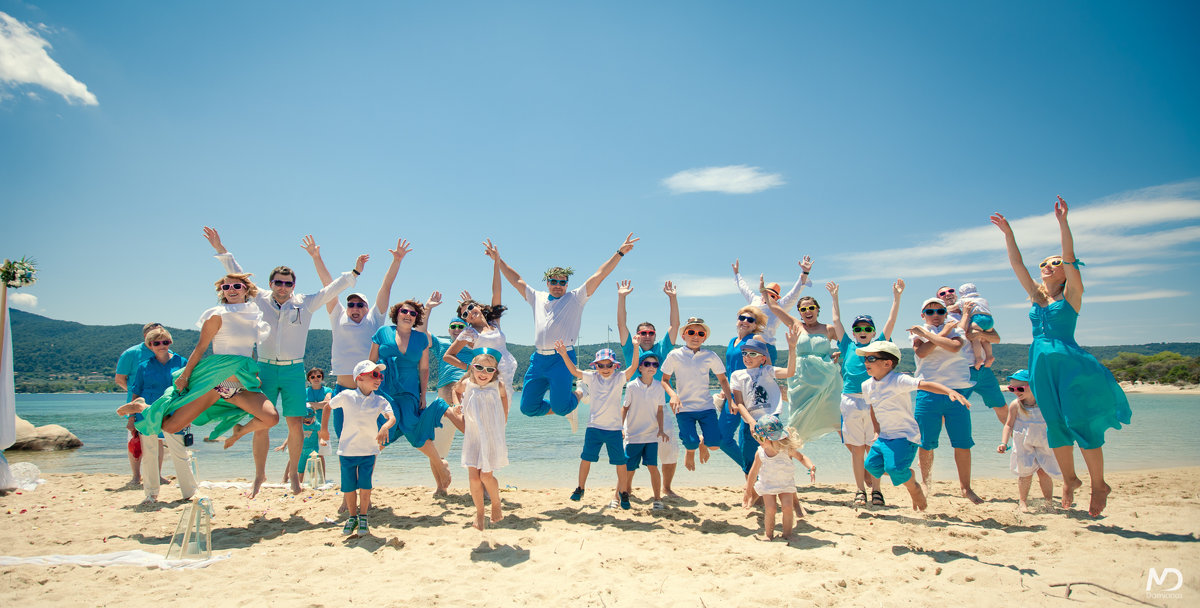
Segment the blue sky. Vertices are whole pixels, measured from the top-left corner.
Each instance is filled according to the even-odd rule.
[[[487,291],[491,269],[479,243],[489,236],[521,274],[535,281],[548,265],[574,265],[582,281],[632,231],[642,239],[588,305],[581,341],[603,342],[615,320],[616,280],[633,279],[629,320],[667,321],[663,280],[680,283],[682,316],[705,316],[721,344],[729,339],[740,300],[729,265],[739,257],[745,274],[790,284],[803,254],[814,256],[815,292],[829,316],[824,280],[841,281],[844,314],[886,315],[891,278],[908,280],[900,324],[916,323],[919,303],[940,285],[974,281],[993,306],[1004,341],[1029,341],[1024,296],[1005,262],[1002,236],[986,219],[997,209],[1012,219],[1027,260],[1036,261],[1058,248],[1051,206],[1057,193],[1068,199],[1088,291],[1078,334],[1085,345],[1200,340],[1194,309],[1200,240],[1200,59],[1195,3],[861,3],[850,6],[811,6],[804,3],[357,3],[350,7],[311,3],[34,3],[0,0],[0,209],[6,217],[2,257],[37,257],[42,280],[17,294],[14,305],[46,316],[95,324],[162,322],[188,328],[212,301],[211,284],[220,274],[200,227],[215,225],[243,264],[262,278],[278,263],[297,267],[302,292],[319,286],[299,238],[314,233],[331,268],[346,269],[360,252],[373,255],[359,289],[374,295],[397,236],[413,242],[392,298]],[[532,343],[531,315],[514,290],[506,287],[504,327],[512,343]],[[441,327],[449,316],[444,306],[433,319]]]

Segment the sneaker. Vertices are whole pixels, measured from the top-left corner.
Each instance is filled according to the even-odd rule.
[[[610,502],[609,507],[612,508],[619,508],[620,504],[617,499],[614,499]]]
[[[629,510],[631,507],[630,500],[628,492],[622,492],[619,494],[620,498],[620,508],[624,510]]]
[[[662,501],[660,500],[655,500],[652,504],[652,510],[662,510],[664,509],[664,505]]]
[[[570,497],[571,501],[580,501],[584,494],[585,490],[581,487],[577,487],[572,493]]]
[[[572,434],[577,433],[579,424],[578,417],[578,408],[565,415],[570,425]]]
[[[342,530],[342,536],[348,536],[353,535],[358,524],[358,517],[352,516],[348,518]]]
[[[358,536],[365,536],[369,535],[369,528],[367,518],[364,516],[359,516],[357,524]]]

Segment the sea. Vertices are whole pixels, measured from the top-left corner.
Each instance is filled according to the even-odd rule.
[[[125,420],[114,413],[123,402],[123,394],[17,394],[16,413],[34,425],[62,424],[82,440],[83,447],[69,451],[47,452],[6,451],[9,463],[32,462],[45,474],[80,473],[130,474],[126,446]],[[1200,466],[1200,395],[1131,394],[1132,424],[1108,433],[1105,448],[1106,470],[1113,471],[1192,466]],[[575,487],[584,432],[572,434],[567,421],[559,416],[525,417],[514,406],[507,429],[510,465],[496,473],[501,484],[524,489]],[[254,477],[249,437],[225,451],[220,444],[200,441],[207,430],[193,428],[195,443],[192,447],[203,481],[245,480]],[[976,446],[973,450],[973,476],[977,478],[1014,478],[1009,468],[1009,456],[996,453],[1003,427],[990,409],[973,399],[971,411]],[[427,459],[404,441],[390,446],[378,457],[374,479],[376,486],[433,486]],[[853,482],[849,454],[835,433],[809,442],[803,450],[818,466],[817,483]],[[741,470],[719,450],[695,471],[684,469],[682,452],[673,487],[736,486],[744,483]],[[952,451],[944,434],[935,459],[934,479],[949,481],[956,478]],[[461,435],[458,435],[448,458],[454,478],[452,487],[466,489],[468,476],[460,463]],[[591,487],[615,482],[615,473],[602,452],[600,462],[592,466],[589,481]],[[281,481],[287,453],[272,451],[268,458],[268,482]],[[271,431],[272,448],[280,444],[287,435],[282,424]],[[634,484],[648,487],[648,475],[639,471]],[[166,459],[163,474],[172,475],[171,459]],[[803,469],[797,468],[797,481],[807,483]],[[580,407],[580,422],[587,421],[586,405]],[[328,471],[336,479],[337,463],[329,463]],[[1082,460],[1077,457],[1077,467],[1083,470]]]

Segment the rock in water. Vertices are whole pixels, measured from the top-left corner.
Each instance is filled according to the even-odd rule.
[[[82,442],[72,433],[64,427],[54,424],[36,427],[17,416],[16,421],[16,439],[10,450],[52,451],[57,450],[73,449],[83,446]]]

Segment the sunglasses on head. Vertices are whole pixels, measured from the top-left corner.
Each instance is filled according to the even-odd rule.
[[[417,317],[419,313],[414,310],[406,308],[401,308],[396,311],[400,314],[408,315],[413,317]]]
[[[449,325],[449,329],[453,330],[458,329],[464,329],[466,325],[457,323],[453,323]]]
[[[472,364],[472,368],[475,370],[490,373],[496,372],[496,367],[490,366],[486,366],[479,364]]]
[[[245,288],[245,285],[241,283],[228,283],[220,285],[223,291],[234,290],[241,290]]]
[[[655,368],[659,368],[659,362],[650,360],[641,362],[641,367]]]
[[[616,363],[608,362],[598,362],[593,365],[598,369],[609,369],[614,367]]]
[[[640,336],[652,336],[656,335],[656,331],[654,330],[640,330],[636,333]]]
[[[567,279],[560,280],[556,279],[547,279],[547,283],[552,286],[565,286],[569,283]]]
[[[275,286],[290,287],[294,287],[294,281],[273,280],[272,283]]]
[[[948,288],[948,289],[943,290],[938,292],[937,294],[939,297],[943,297],[947,295],[952,295],[956,293],[957,292],[953,289]]]
[[[1021,393],[1025,393],[1028,387],[1024,386],[1013,386],[1011,385],[1007,387],[1008,392]]]
[[[690,336],[695,335],[701,337],[706,337],[706,332],[702,330],[695,330],[689,329],[685,331],[686,335]]]
[[[816,305],[810,305],[808,306],[802,306],[798,307],[798,312],[816,311],[820,308]]]
[[[352,301],[347,303],[347,308],[366,308],[367,304],[364,302],[358,302]]]
[[[852,328],[852,331],[856,333],[869,333],[875,331],[875,328],[872,326],[857,326]]]
[[[945,315],[947,311],[944,307],[939,309],[924,309],[923,313],[928,316],[935,315]]]
[[[737,318],[738,321],[742,321],[753,324],[757,324],[757,320],[755,317],[747,315],[738,315]]]
[[[382,379],[383,375],[381,371],[375,370],[374,371],[366,372],[360,375],[360,377],[368,377],[376,379]]]
[[[152,341],[151,344],[153,346],[168,346],[172,344],[172,340],[169,339],[165,340],[160,340]]]
[[[1051,259],[1053,260],[1044,261],[1039,264],[1039,268],[1044,268],[1048,266],[1054,267],[1063,265],[1063,261],[1060,259]]]

